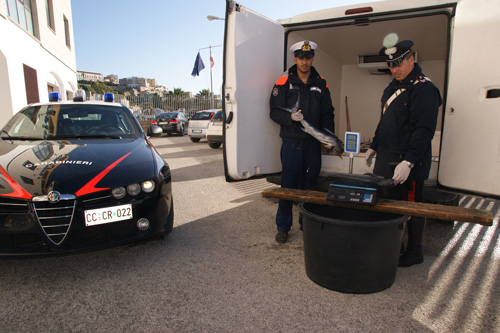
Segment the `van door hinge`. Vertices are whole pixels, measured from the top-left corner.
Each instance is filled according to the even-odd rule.
[[[234,11],[240,11],[241,5],[237,3],[234,1],[228,1],[228,6],[227,4],[228,12],[229,13],[230,13]]]
[[[354,20],[354,24],[357,26],[366,26],[371,24],[371,22],[369,18],[358,18]]]

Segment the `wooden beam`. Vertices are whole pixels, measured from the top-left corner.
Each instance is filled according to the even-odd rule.
[[[459,221],[480,224],[486,226],[492,226],[493,220],[493,215],[491,211],[476,209],[453,206],[448,206],[436,204],[413,202],[384,199],[379,199],[376,204],[372,206],[360,204],[332,201],[326,199],[327,193],[318,191],[310,191],[275,187],[262,191],[262,198],[275,198],[288,200],[296,202],[305,202],[324,205],[343,207],[363,210],[392,213],[404,215],[423,217],[434,219]]]

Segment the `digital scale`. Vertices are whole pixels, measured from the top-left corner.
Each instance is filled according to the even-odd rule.
[[[352,186],[348,185],[334,184],[330,184],[326,199],[333,201],[353,203],[368,205],[375,205],[377,198],[377,189],[373,188]]]
[[[362,204],[369,205],[373,205],[376,203],[377,195],[377,189],[369,187],[355,186],[338,183],[332,183],[327,194],[327,200]],[[345,152],[350,153],[349,170],[349,174],[352,174],[354,154],[358,154],[360,151],[360,133],[356,132],[345,132]]]

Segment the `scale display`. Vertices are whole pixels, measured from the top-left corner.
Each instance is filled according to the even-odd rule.
[[[345,152],[353,154],[358,154],[360,151],[360,133],[356,132],[346,132],[345,135],[345,141],[344,139],[345,145]]]

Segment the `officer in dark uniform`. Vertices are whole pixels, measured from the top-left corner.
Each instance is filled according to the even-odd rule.
[[[281,187],[296,189],[312,189],[315,185],[321,169],[321,143],[302,130],[301,119],[305,120],[316,128],[324,128],[334,133],[334,111],[329,90],[325,80],[321,77],[312,65],[317,44],[311,41],[302,41],[293,45],[290,49],[294,54],[295,65],[288,69],[275,84],[270,99],[270,118],[280,125],[280,136],[282,140],[281,155],[282,170]],[[278,210],[276,216],[277,231],[276,242],[281,243],[286,242],[293,219],[292,208],[293,202],[286,200],[279,200]],[[298,110],[292,113],[282,109],[293,109],[300,97]]]
[[[439,90],[422,72],[421,68],[415,61],[412,51],[413,41],[406,40],[400,42],[393,46],[384,47],[380,53],[386,56],[386,61],[394,79],[384,91],[381,102],[382,114],[369,150],[365,154],[366,163],[370,166],[372,158],[376,153],[376,159],[373,172],[378,175],[394,179],[396,185],[390,195],[391,199],[406,200],[422,202],[424,180],[428,178],[431,166],[431,142],[435,132],[438,115],[438,109],[442,102]],[[408,243],[399,260],[399,267],[406,267],[423,262],[422,240],[425,226],[425,218],[411,218],[407,224],[408,234]]]

